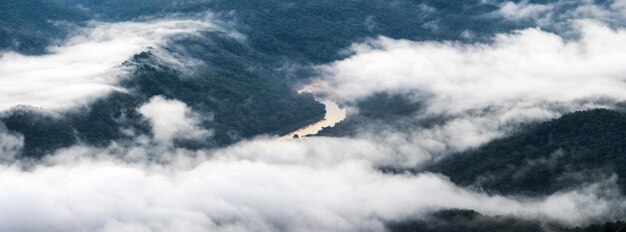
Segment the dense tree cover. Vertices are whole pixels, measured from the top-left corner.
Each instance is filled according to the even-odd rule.
[[[75,143],[77,139],[71,126],[66,120],[50,114],[42,112],[37,109],[23,106],[4,115],[1,121],[4,123],[9,130],[21,133],[24,137],[24,146],[22,150],[22,155],[30,157],[37,157],[41,154],[53,151],[57,149],[69,146]]]
[[[355,42],[380,35],[396,38],[403,38],[415,40],[435,39],[459,39],[462,32],[466,30],[488,33],[498,30],[506,30],[512,26],[500,21],[491,21],[477,16],[497,8],[492,5],[484,4],[479,1],[466,1],[462,3],[450,1],[396,1],[392,3],[388,1],[374,0],[343,1],[339,4],[332,0],[309,1],[301,0],[272,0],[230,1],[222,0],[215,3],[217,9],[225,11],[234,10],[236,18],[241,24],[240,30],[249,35],[252,45],[258,49],[272,54],[298,57],[315,62],[328,62],[343,57],[339,51],[348,47]]]
[[[608,222],[601,224],[595,224],[589,225],[585,227],[578,227],[571,229],[565,229],[562,231],[571,232],[626,232],[626,222],[622,221],[619,221],[615,222]]]
[[[23,134],[25,138],[24,157],[39,157],[56,149],[69,146],[78,142],[96,146],[106,146],[113,141],[123,142],[141,134],[151,135],[151,128],[148,122],[136,111],[152,97],[158,95],[182,101],[203,118],[202,127],[215,132],[215,136],[205,141],[177,141],[177,146],[195,149],[228,145],[239,140],[263,134],[283,135],[323,118],[325,113],[324,106],[308,94],[301,95],[291,88],[288,75],[278,69],[279,63],[220,32],[207,32],[200,37],[196,36],[175,38],[172,42],[171,52],[192,59],[202,61],[203,65],[182,71],[161,60],[150,52],[142,52],[123,64],[136,70],[119,85],[130,90],[129,92],[116,92],[85,106],[53,116],[41,111],[28,108],[19,108],[0,116],[0,121],[4,122],[9,130]]]
[[[504,0],[484,1],[479,0],[453,1],[429,0],[352,0],[348,1],[324,0],[313,1],[305,0],[136,0],[49,0],[69,8],[84,7],[92,18],[107,21],[125,20],[163,15],[174,13],[196,13],[209,10],[216,13],[219,18],[234,22],[236,29],[247,35],[249,43],[256,49],[262,52],[300,61],[318,63],[329,62],[345,56],[341,51],[355,42],[381,35],[399,39],[422,40],[486,40],[495,33],[534,26],[530,20],[500,20],[494,14]],[[572,1],[559,9],[563,10],[574,8],[585,1]],[[550,3],[557,0],[516,0],[513,2]],[[610,5],[614,0],[593,0],[596,5]]]
[[[511,217],[501,216],[486,216],[472,210],[453,209],[436,212],[425,218],[417,220],[408,220],[400,222],[391,222],[387,224],[387,229],[391,232],[483,232],[487,231],[508,232],[621,232],[626,231],[626,223],[621,221],[598,224],[594,224],[582,227],[570,228],[556,223],[542,222],[534,220],[528,220]]]
[[[437,212],[421,220],[410,220],[399,222],[392,222],[387,224],[387,229],[391,232],[480,232],[491,231],[506,232],[537,232],[544,231],[540,222],[535,221],[531,221],[508,217],[493,217],[485,216],[475,211],[469,210],[458,210],[446,210]]]
[[[0,50],[14,50],[22,53],[31,54],[39,54],[45,52],[45,47],[56,40],[64,37],[69,31],[67,27],[58,24],[69,23],[78,23],[88,18],[84,14],[76,9],[44,0],[3,0],[0,4]]]
[[[59,114],[25,106],[21,106],[0,116],[0,122],[4,123],[9,130],[23,134],[25,139],[22,151],[22,157],[38,158],[55,150],[73,145],[78,142],[100,146],[106,146],[113,140],[132,139],[133,136],[124,131],[131,131],[138,134],[150,134],[150,126],[135,109],[143,103],[141,99],[122,93],[114,93],[107,97],[97,100],[89,106],[84,106],[71,111]]]
[[[330,136],[335,137],[348,136],[352,136],[361,130],[373,129],[378,132],[380,128],[375,129],[370,127],[394,128],[392,129],[398,131],[408,129],[414,129],[428,126],[436,122],[444,120],[440,118],[434,121],[432,120],[415,120],[414,115],[423,108],[422,103],[414,100],[414,97],[401,94],[378,93],[358,101],[352,106],[359,110],[348,115],[346,119],[332,127],[325,128],[316,135],[322,136]]]
[[[496,5],[477,0],[460,2],[454,1],[420,0],[402,0],[390,2],[383,0],[363,0],[349,1],[321,0],[317,1],[299,0],[251,0],[241,1],[219,0],[83,0],[54,0],[63,4],[80,5],[88,8],[99,20],[125,20],[143,16],[151,16],[177,12],[191,13],[210,10],[216,13],[219,18],[235,22],[237,30],[245,34],[252,47],[264,53],[295,59],[301,62],[328,62],[344,56],[340,51],[361,40],[381,35],[390,37],[416,40],[437,39],[464,39],[461,35],[464,31],[471,31],[479,36],[519,28],[525,24],[492,19],[483,15],[498,9]]]
[[[438,38],[449,39],[459,38],[463,30],[483,31],[504,30],[512,25],[479,17],[483,13],[495,10],[495,6],[475,1],[469,1],[462,4],[430,0],[389,2],[378,0],[345,1],[338,5],[336,1],[268,0],[237,1],[171,0],[143,0],[139,1],[115,0],[58,0],[42,2],[38,0],[10,0],[0,8],[15,15],[4,14],[3,23],[22,30],[7,31],[12,36],[0,36],[4,40],[23,44],[26,50],[43,51],[52,39],[62,37],[62,29],[52,26],[48,20],[64,20],[76,23],[86,19],[113,21],[135,19],[147,16],[151,17],[178,12],[189,13],[211,10],[221,19],[234,22],[235,29],[245,34],[246,39],[243,43],[218,33],[206,33],[201,37],[177,39],[168,49],[202,61],[207,65],[192,75],[182,74],[155,59],[151,60],[148,53],[136,57],[126,64],[140,66],[122,85],[133,90],[130,94],[119,93],[97,101],[91,105],[56,121],[77,138],[60,137],[58,141],[48,139],[48,133],[35,133],[33,127],[28,127],[28,118],[38,118],[37,113],[23,113],[19,120],[7,121],[7,127],[26,134],[27,144],[26,154],[42,153],[47,140],[54,149],[76,141],[100,145],[125,137],[120,128],[130,127],[141,133],[146,133],[146,125],[135,109],[152,96],[159,95],[183,101],[199,113],[215,116],[203,126],[216,130],[215,145],[226,144],[263,133],[282,134],[322,118],[323,112],[322,105],[314,102],[312,96],[299,95],[289,87],[291,81],[312,76],[313,69],[307,68],[310,62],[327,62],[342,56],[341,50],[362,39],[383,35],[399,38],[420,39]],[[25,43],[25,37],[18,38],[22,31],[38,43]],[[118,108],[128,117],[121,121],[113,116],[119,114]]]
[[[214,115],[214,119],[206,123],[207,128],[215,129],[218,144],[228,144],[237,140],[265,133],[282,135],[323,118],[325,111],[322,104],[315,101],[312,95],[300,95],[290,87],[288,77],[278,69],[280,63],[275,62],[266,55],[250,48],[221,33],[212,32],[203,34],[203,38],[190,37],[177,39],[174,43],[181,46],[174,46],[183,49],[172,52],[182,53],[186,56],[204,61],[206,65],[193,74],[184,74],[162,66],[154,67],[152,62],[145,64],[142,60],[150,60],[150,53],[144,53],[134,58],[140,67],[134,74],[122,84],[140,94],[147,96],[160,95],[185,102],[195,111],[207,115]]]
[[[100,112],[91,114],[75,114],[69,122],[83,143],[102,144],[123,137],[119,132],[119,122],[104,111],[118,106],[129,112],[151,96],[158,94],[183,101],[199,112],[213,114],[215,120],[205,126],[216,129],[218,144],[224,144],[261,133],[283,134],[301,125],[313,122],[321,117],[322,109],[320,104],[313,104],[312,96],[300,96],[290,89],[285,79],[297,79],[313,76],[312,69],[308,68],[310,63],[326,62],[348,55],[340,52],[354,42],[380,35],[418,40],[429,39],[461,39],[461,32],[471,30],[479,34],[484,34],[516,28],[512,23],[484,18],[482,14],[495,10],[496,6],[473,0],[464,3],[428,0],[406,0],[390,2],[378,0],[345,1],[340,4],[332,0],[313,1],[293,0],[253,0],[249,1],[211,0],[47,0],[9,0],[0,5],[2,26],[11,30],[0,30],[1,48],[43,52],[51,40],[64,37],[63,27],[53,26],[49,20],[59,20],[77,23],[87,19],[117,21],[164,15],[174,13],[215,12],[218,18],[233,23],[235,29],[245,34],[246,39],[243,43],[212,34],[206,34],[201,38],[180,40],[177,44],[187,48],[183,52],[207,63],[206,67],[197,75],[191,78],[180,78],[181,74],[166,68],[147,65],[139,69],[124,85],[139,92],[123,97],[115,96],[97,101],[97,105],[88,106],[86,112]],[[46,138],[45,134],[31,133],[27,141],[32,141],[37,134],[42,139]],[[20,132],[26,129],[15,122],[10,126]],[[97,132],[87,132],[89,127],[100,128]],[[139,119],[135,117],[132,124],[139,125]]]
[[[218,32],[207,32],[198,37],[175,38],[167,48],[172,52],[201,61],[203,65],[187,72],[175,69],[149,52],[137,54],[125,64],[137,68],[121,85],[132,91],[115,93],[74,110],[54,115],[39,109],[20,107],[0,115],[0,122],[10,130],[24,135],[25,143],[22,156],[37,158],[52,151],[79,143],[101,146],[132,140],[138,134],[151,135],[151,126],[136,110],[156,94],[179,100],[204,117],[201,127],[215,131],[214,137],[205,141],[177,141],[177,146],[195,149],[221,146],[262,134],[284,134],[322,118],[325,110],[311,95],[300,95],[291,88],[292,81],[316,75],[310,65],[334,61],[350,54],[343,51],[353,43],[380,35],[415,40],[483,40],[495,33],[528,26],[524,21],[493,20],[487,13],[497,10],[497,4],[479,0],[464,1],[414,0],[352,0],[346,1],[326,0],[87,0],[3,0],[0,4],[0,50],[12,50],[29,54],[44,54],[46,46],[66,36],[71,28],[58,22],[77,24],[89,19],[117,21],[164,15],[177,12],[191,13],[212,10],[218,18],[233,22],[234,28],[246,36],[243,42]],[[449,176],[456,183],[467,186],[472,185],[492,191],[513,194],[546,194],[617,173],[622,190],[626,190],[626,115],[605,109],[568,114],[559,119],[527,128],[512,136],[495,141],[478,149],[454,155],[429,169]],[[624,231],[625,224],[621,222],[593,225],[583,228],[565,229],[555,225],[505,217],[490,217],[468,210],[450,210],[436,213],[426,220],[414,220],[388,223],[390,231],[544,231],[546,227],[559,231]],[[422,108],[421,104],[401,95],[377,94],[355,103],[359,111],[333,128],[324,129],[319,135],[341,136],[352,135],[365,125],[379,125],[400,128],[426,127],[446,119],[406,120]],[[476,37],[462,37],[465,31],[471,31]],[[531,0],[535,3],[550,2],[545,0]]]
[[[450,177],[453,182],[466,186],[473,185],[491,191],[510,194],[545,194],[587,183],[608,178],[614,173],[619,177],[617,181],[623,193],[626,187],[626,114],[604,109],[597,109],[567,114],[557,119],[526,128],[511,136],[493,141],[477,149],[451,156],[430,168],[431,171],[440,172]]]

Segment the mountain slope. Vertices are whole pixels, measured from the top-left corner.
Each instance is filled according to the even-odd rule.
[[[608,177],[615,173],[619,178],[617,182],[623,191],[626,190],[626,114],[604,109],[596,109],[568,114],[557,119],[534,126],[508,137],[491,142],[475,150],[452,156],[431,167],[430,171],[439,172],[449,176],[453,182],[466,186],[471,185],[502,193],[515,194],[545,194]]]
[[[99,20],[124,20],[174,13],[190,14],[210,10],[218,17],[236,23],[236,29],[246,35],[247,41],[256,49],[267,54],[286,57],[293,61],[322,63],[330,62],[346,55],[340,51],[347,48],[353,43],[379,36],[417,40],[438,39],[454,40],[463,39],[462,32],[471,31],[479,36],[520,27],[516,23],[503,20],[491,20],[483,15],[498,9],[497,5],[483,1],[475,0],[456,2],[433,0],[398,1],[372,0],[345,1],[323,0],[316,1],[294,0],[250,0],[242,1],[218,0],[54,0],[71,5],[80,5],[86,8]]]
[[[76,8],[54,3],[50,1],[38,0],[3,0],[0,6],[0,50],[14,50],[22,53],[31,54],[36,54],[43,53],[48,44],[63,37],[67,32],[67,28],[59,25],[65,22],[77,23],[88,18]]]
[[[588,225],[584,227],[569,228],[555,223],[542,222],[535,220],[530,220],[504,216],[487,216],[471,210],[450,209],[452,210],[445,210],[434,213],[425,219],[396,222],[387,223],[387,229],[392,232],[447,232],[452,231],[475,232],[493,231],[504,232],[602,232],[621,232],[626,231],[626,223],[621,221],[601,223]]]
[[[171,52],[183,55],[204,62],[192,73],[184,73],[159,60],[154,54],[148,51],[137,54],[124,64],[135,69],[120,85],[130,92],[116,92],[77,109],[62,113],[60,117],[51,117],[37,110],[20,108],[0,114],[0,119],[10,131],[25,135],[25,144],[22,156],[38,158],[57,149],[70,146],[78,142],[95,146],[107,146],[113,141],[123,142],[131,140],[138,135],[151,135],[150,126],[137,110],[154,96],[159,96],[183,102],[195,112],[206,118],[200,126],[214,132],[214,136],[207,140],[182,143],[178,146],[195,149],[219,147],[262,134],[282,135],[322,119],[325,113],[324,105],[318,102],[310,95],[301,95],[291,88],[289,80],[279,69],[280,64],[230,37],[218,32],[205,32],[202,36],[182,37],[172,40]],[[133,132],[130,136],[128,130]]]

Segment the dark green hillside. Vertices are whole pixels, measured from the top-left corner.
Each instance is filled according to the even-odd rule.
[[[492,191],[510,194],[544,194],[575,186],[579,184],[609,177],[613,173],[617,174],[619,178],[618,183],[621,187],[622,191],[626,190],[626,115],[619,112],[602,109],[597,109],[567,114],[558,119],[543,123],[521,131],[509,137],[494,141],[475,150],[451,156],[430,168],[431,171],[440,172],[450,177],[452,181],[461,185],[473,185]]]
[[[135,62],[139,68],[123,85],[146,97],[160,95],[185,102],[195,111],[207,115],[214,115],[214,120],[206,124],[207,128],[215,129],[217,143],[223,145],[261,134],[285,134],[323,118],[325,113],[324,106],[313,99],[312,95],[301,95],[291,88],[285,73],[277,71],[280,64],[275,62],[269,57],[246,46],[221,33],[206,33],[202,39],[194,38],[181,38],[174,42],[185,49],[174,51],[205,62],[206,66],[189,76],[163,66],[153,67],[150,53],[143,53],[135,57]]]
[[[41,0],[2,0],[0,3],[0,50],[14,50],[22,53],[31,54],[36,54],[43,53],[47,45],[56,40],[59,40],[65,36],[68,28],[64,26],[55,25],[55,23],[67,22],[76,23],[86,19],[86,16],[75,8],[56,4],[51,1]]]
[[[26,142],[22,151],[22,157],[37,158],[61,148],[67,147],[79,142],[99,146],[106,146],[113,140],[132,139],[131,135],[126,134],[122,130],[131,130],[139,134],[150,134],[150,126],[135,109],[143,104],[142,98],[122,93],[114,93],[107,97],[96,101],[88,106],[81,107],[61,115],[53,115],[38,109],[27,107],[20,107],[0,115],[0,121],[4,123],[9,130],[23,134]]]
[[[322,0],[313,1],[305,0],[150,0],[54,0],[69,5],[81,5],[89,9],[93,16],[100,20],[126,20],[148,16],[163,15],[171,13],[195,13],[209,10],[225,21],[234,22],[235,29],[243,33],[252,47],[267,54],[285,57],[292,61],[322,63],[332,61],[346,55],[342,50],[348,48],[352,43],[379,36],[417,40],[452,40],[463,39],[461,35],[466,30],[474,32],[478,39],[488,37],[494,33],[517,29],[527,25],[500,20],[493,20],[483,15],[498,9],[495,5],[478,0],[463,1],[411,0],[388,1],[384,0],[352,0],[348,1]]]
[[[419,1],[395,1],[369,0],[347,1],[321,0],[317,1],[295,0],[264,0],[236,1],[220,0],[215,2],[215,8],[223,12],[234,10],[236,19],[240,24],[240,30],[249,36],[251,44],[257,49],[271,54],[295,57],[316,62],[329,62],[342,57],[341,50],[349,47],[352,43],[381,35],[396,38],[403,38],[415,40],[438,39],[459,39],[463,30],[471,30],[488,34],[498,30],[506,30],[513,26],[504,22],[500,23],[482,19],[479,15],[497,8],[474,0],[461,2],[423,0]]]
[[[588,225],[583,227],[569,228],[556,223],[542,222],[534,220],[527,220],[513,217],[499,216],[485,216],[475,211],[469,210],[451,209],[453,210],[445,210],[437,212],[423,219],[402,221],[400,222],[391,222],[387,224],[388,231],[393,232],[484,232],[488,231],[499,232],[622,232],[626,231],[626,223],[619,221]]]
[[[415,120],[415,116],[423,107],[422,103],[412,100],[412,98],[401,94],[396,94],[378,93],[358,101],[354,106],[360,110],[356,113],[350,114],[344,121],[340,122],[334,126],[325,128],[316,135],[321,136],[339,137],[344,136],[355,136],[359,130],[364,130],[373,129],[370,131],[380,131],[375,127],[392,128],[398,130],[414,129],[418,127],[425,127],[433,122],[419,121]]]
[[[475,211],[469,210],[462,210],[455,209],[436,212],[429,216],[423,219],[387,223],[387,229],[391,232],[484,232],[488,231],[507,232],[541,232],[545,231],[541,223],[536,221],[525,220],[509,217],[495,217],[485,216]],[[551,227],[552,231],[559,231]]]
[[[19,107],[19,108],[4,114],[1,121],[6,125],[7,129],[18,132],[24,136],[24,146],[22,150],[23,156],[30,157],[38,157],[42,154],[54,151],[54,150],[72,145],[77,141],[76,136],[72,127],[65,119],[59,118],[42,112],[36,109],[27,107]]]
[[[26,142],[23,157],[39,157],[56,149],[66,147],[78,142],[96,146],[106,146],[113,141],[131,140],[134,138],[123,131],[132,131],[137,134],[151,134],[150,126],[136,110],[152,97],[158,95],[184,102],[195,112],[201,114],[205,119],[202,126],[215,132],[215,136],[208,141],[178,141],[179,146],[189,148],[208,148],[227,145],[240,140],[263,134],[282,135],[321,119],[325,113],[324,106],[309,95],[301,95],[291,88],[287,74],[278,69],[280,64],[263,54],[256,51],[221,33],[207,32],[202,37],[178,38],[172,41],[171,52],[186,57],[202,61],[204,64],[187,73],[174,68],[161,61],[150,52],[144,52],[136,55],[124,64],[137,68],[121,85],[129,89],[128,93],[119,92],[98,100],[86,106],[67,112],[57,117],[46,116],[38,111],[21,109],[0,115],[0,119],[11,131],[24,134]]]

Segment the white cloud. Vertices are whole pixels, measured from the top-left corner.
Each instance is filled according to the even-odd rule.
[[[42,164],[25,170],[15,166],[0,166],[0,204],[4,206],[0,213],[0,231],[37,231],[44,228],[48,231],[117,231],[121,230],[158,231],[382,231],[384,221],[413,217],[444,208],[472,208],[488,215],[511,215],[542,220],[554,219],[577,225],[592,219],[602,218],[623,206],[619,198],[597,197],[598,184],[580,190],[556,194],[545,198],[519,199],[473,192],[455,186],[441,176],[430,174],[383,174],[362,160],[347,158],[322,165],[311,164],[312,160],[331,156],[330,151],[340,155],[350,151],[342,150],[343,144],[308,143],[313,140],[280,141],[261,151],[255,146],[228,148],[196,158],[189,154],[184,154],[166,164],[153,164],[125,162],[107,155],[107,151],[79,148],[62,151]],[[303,159],[290,162],[277,161],[274,152],[285,156],[294,155]]]
[[[202,118],[182,102],[155,97],[138,109],[152,124],[157,148],[142,138],[137,138],[137,144],[127,147],[117,144],[101,149],[79,146],[61,150],[41,163],[24,168],[18,164],[0,166],[0,231],[381,231],[385,220],[399,220],[446,208],[471,208],[488,215],[508,215],[580,225],[595,219],[616,219],[626,206],[615,186],[615,179],[544,197],[524,198],[490,195],[458,187],[442,176],[427,173],[413,174],[385,174],[375,168],[382,165],[399,166],[414,166],[446,154],[482,144],[507,133],[520,123],[557,117],[563,112],[598,106],[610,106],[610,102],[625,100],[626,58],[626,32],[613,30],[594,22],[581,22],[577,24],[581,37],[571,41],[538,29],[529,29],[497,36],[492,44],[466,44],[447,42],[415,42],[383,38],[354,46],[355,56],[325,66],[328,96],[337,101],[352,102],[377,92],[408,93],[425,102],[425,108],[413,120],[441,115],[448,121],[429,128],[412,128],[407,132],[388,130],[365,131],[356,138],[311,138],[283,141],[272,138],[258,138],[218,150],[200,151],[157,147],[177,139],[204,139],[211,133],[199,128]],[[91,53],[80,59],[70,58],[88,51],[107,50],[108,46],[100,47],[94,45],[127,43],[97,32],[102,26],[94,26],[83,38],[77,37],[55,53],[39,58],[6,53],[0,60],[0,70],[33,82],[20,82],[16,79],[0,77],[0,94],[11,90],[19,94],[2,96],[2,110],[14,104],[31,104],[44,107],[68,107],[111,90],[116,82],[114,67],[135,52],[108,54],[118,58],[109,60]],[[135,44],[161,44],[164,35],[177,34],[180,25],[171,21],[154,21],[154,25],[142,23],[123,26],[122,32],[138,36],[122,36]],[[0,151],[19,149],[21,136],[11,135],[8,143],[0,143]],[[74,79],[88,87],[84,93],[61,89]],[[35,87],[54,93],[67,91],[62,99],[55,98],[56,94],[34,94]],[[22,69],[5,63],[14,58],[27,64]],[[50,66],[34,69],[34,74],[26,69],[40,61]],[[54,70],[55,66],[83,61],[87,63]],[[108,64],[81,70],[77,68],[90,66],[91,62]],[[196,21],[184,21],[191,23],[185,32],[196,30]],[[34,78],[48,72],[55,74],[49,78]],[[150,157],[154,150],[162,153],[160,157]],[[92,73],[88,79],[77,73]],[[92,89],[94,82],[102,91]],[[609,100],[606,105],[597,99]]]
[[[161,144],[170,144],[175,140],[193,140],[208,139],[212,133],[201,128],[202,117],[196,114],[184,103],[176,100],[169,100],[159,96],[157,96],[150,99],[150,101],[139,108],[138,111],[151,122],[154,139]]]
[[[2,122],[0,122],[0,163],[13,161],[15,157],[19,154],[24,145],[24,137],[21,135],[13,133],[10,133]]]
[[[197,20],[187,19],[170,19],[166,18],[139,22],[124,22],[114,23],[92,22],[67,41],[57,47],[49,47],[49,54],[38,56],[27,56],[11,52],[0,54],[0,112],[17,105],[29,105],[53,110],[70,108],[87,102],[116,90],[122,90],[116,85],[127,71],[121,64],[133,55],[142,51],[153,49],[160,55],[167,55],[162,52],[158,52],[158,48],[164,44],[170,36],[193,33],[200,30],[217,30],[218,28],[207,18]],[[170,61],[171,57],[163,56]]]
[[[531,3],[526,0],[516,2],[512,1],[497,2],[489,0],[488,3],[500,5],[500,9],[489,15],[496,15],[508,20],[530,20],[540,27],[558,31],[566,34],[571,28],[571,21],[583,19],[591,19],[618,26],[625,26],[624,21],[626,18],[626,5],[623,0],[612,0],[603,4],[598,4],[593,0],[584,0],[570,1],[566,0],[554,1],[547,3]]]
[[[384,146],[392,146],[400,150],[405,150],[402,160],[408,165],[414,165],[447,154],[475,147],[509,133],[522,123],[545,120],[557,117],[563,113],[584,109],[602,107],[613,107],[614,103],[626,100],[626,46],[626,30],[615,30],[594,21],[577,21],[575,25],[580,37],[574,40],[567,40],[555,34],[532,28],[495,36],[493,44],[468,44],[453,42],[415,42],[381,37],[370,42],[353,45],[354,56],[320,67],[324,74],[325,89],[321,91],[337,101],[349,104],[378,92],[399,93],[414,96],[416,101],[424,102],[424,109],[418,112],[413,120],[432,117],[448,119],[442,124],[427,128],[413,128],[408,132],[398,132],[396,128],[386,131],[363,129],[363,136]]]
[[[618,10],[626,10],[626,1],[624,0],[616,0],[612,3],[611,8]]]
[[[499,13],[506,18],[511,19],[522,19],[532,17],[536,17],[540,15],[553,9],[555,7],[550,4],[532,4],[527,1],[515,2],[509,2],[502,3],[500,10],[499,8]]]
[[[621,100],[626,98],[623,91],[626,69],[626,32],[622,30],[615,31],[591,21],[581,21],[577,23],[581,36],[579,40],[567,41],[557,35],[536,29],[529,29],[518,31],[512,34],[498,34],[493,44],[466,44],[447,42],[414,42],[381,37],[368,43],[354,45],[355,55],[322,68],[326,71],[330,89],[326,91],[339,100],[350,101],[381,91],[396,92],[408,92],[422,96],[429,101],[429,111],[433,113],[458,113],[465,110],[494,105],[506,105],[514,103],[559,102],[568,102],[581,99],[604,97]]]

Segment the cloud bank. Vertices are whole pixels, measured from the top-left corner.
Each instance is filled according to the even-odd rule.
[[[504,17],[508,19],[512,19],[514,20],[528,18],[532,17],[536,17],[549,11],[554,9],[554,5],[550,4],[533,4],[526,1],[518,2],[514,2],[508,1],[510,2],[505,2],[501,4],[501,7],[498,12],[500,14]]]
[[[578,39],[565,39],[560,35],[533,28],[495,35],[492,43],[418,42],[381,37],[365,43],[353,44],[354,56],[320,67],[325,86],[321,92],[330,98],[348,105],[377,93],[405,94],[424,104],[423,108],[408,120],[419,122],[426,119],[441,118],[444,122],[434,125],[414,128],[400,132],[396,127],[388,130],[362,128],[363,132],[361,136],[385,146],[390,146],[405,154],[399,158],[399,164],[416,165],[441,156],[475,147],[507,134],[524,124],[555,118],[567,112],[600,107],[611,108],[626,98],[626,31],[622,29],[612,29],[604,24],[593,20],[579,20],[574,23]]]
[[[13,161],[15,157],[19,154],[24,145],[24,138],[22,135],[9,132],[4,124],[0,121],[0,163],[8,162]]]
[[[496,36],[492,44],[466,44],[451,42],[418,42],[380,38],[353,46],[354,56],[323,66],[325,86],[321,91],[334,100],[348,105],[378,92],[402,93],[424,103],[424,108],[410,119],[418,121],[432,117],[446,118],[442,123],[400,131],[394,128],[372,132],[365,128],[356,138],[311,138],[283,141],[272,138],[258,138],[221,149],[192,151],[170,147],[155,147],[179,139],[206,139],[210,132],[197,129],[202,119],[180,101],[155,97],[137,110],[152,124],[155,144],[138,139],[134,145],[114,144],[106,148],[76,146],[58,151],[37,164],[0,163],[0,231],[382,231],[386,221],[417,217],[437,210],[451,208],[471,208],[487,215],[507,215],[540,220],[554,220],[571,225],[580,225],[597,220],[611,220],[624,216],[625,201],[615,186],[615,178],[546,196],[534,198],[492,195],[455,186],[446,177],[430,173],[400,174],[382,173],[380,166],[413,167],[444,155],[474,147],[511,132],[518,124],[557,117],[564,112],[593,107],[610,107],[626,98],[624,82],[626,78],[626,31],[612,29],[596,21],[577,21],[574,25],[580,37],[572,40],[538,29],[528,29]],[[29,57],[6,52],[0,59],[0,111],[21,103],[54,109],[72,107],[116,89],[115,84],[125,71],[119,65],[130,56],[149,47],[161,46],[169,36],[215,27],[210,23],[191,20],[157,20],[140,23],[95,23],[60,48],[51,48],[51,54],[39,57]],[[0,129],[0,151],[10,160],[23,144],[23,138]],[[528,1],[507,7],[524,10],[518,17],[537,17],[552,8],[527,6]]]
[[[353,45],[354,56],[323,67],[327,75],[325,80],[329,82],[327,93],[335,99],[346,102],[365,97],[377,92],[402,92],[416,94],[428,101],[428,113],[440,113],[453,114],[476,108],[481,108],[492,105],[505,105],[544,102],[569,102],[585,99],[604,98],[623,100],[626,96],[623,91],[626,69],[626,33],[623,29],[614,30],[593,21],[578,21],[576,25],[581,38],[574,41],[568,41],[555,34],[535,29],[520,30],[511,34],[498,34],[493,44],[465,44],[450,42],[413,42],[405,40],[395,40],[382,37],[363,44]]]
[[[339,155],[353,152],[340,149],[346,144],[326,143],[324,138],[295,141],[277,141],[272,138],[266,141],[260,140],[221,150],[216,153],[206,152],[192,153],[181,151],[166,153],[176,158],[165,164],[136,162],[129,162],[111,155],[112,151],[80,147],[64,150],[29,170],[22,170],[18,164],[0,166],[0,202],[4,209],[0,213],[0,230],[12,231],[102,231],[384,231],[384,221],[408,218],[445,208],[459,207],[476,209],[488,215],[511,215],[538,220],[551,219],[576,225],[617,212],[625,204],[606,186],[601,183],[570,192],[565,192],[542,198],[527,199],[488,195],[459,188],[441,176],[427,173],[419,174],[385,174],[371,166],[367,161],[349,158],[339,161],[327,159],[329,150]],[[258,143],[271,144],[274,152],[259,151]],[[143,148],[133,148],[134,153]],[[304,158],[299,161],[291,156]],[[316,159],[324,165],[312,162]]]
[[[74,36],[59,46],[48,48],[49,54],[41,56],[27,56],[12,52],[0,54],[0,111],[6,110],[17,105],[28,105],[53,110],[62,110],[84,104],[98,97],[104,96],[112,91],[125,91],[116,85],[120,79],[124,77],[129,67],[123,67],[122,63],[141,51],[153,50],[167,60],[173,60],[164,52],[159,52],[159,48],[164,45],[169,37],[182,34],[188,34],[203,30],[218,30],[217,26],[211,22],[210,16],[199,19],[177,19],[173,18],[155,19],[146,21],[110,23],[96,22],[91,22]]]
[[[500,17],[506,20],[519,21],[527,21],[532,22],[537,26],[565,33],[572,29],[571,24],[572,21],[583,19],[593,19],[617,27],[625,27],[624,21],[626,18],[626,2],[622,0],[610,0],[601,2],[590,0],[566,1],[568,0],[547,1],[543,3],[534,3],[528,0],[516,1],[496,1],[490,0],[485,2],[497,5],[501,8],[490,15]]]

